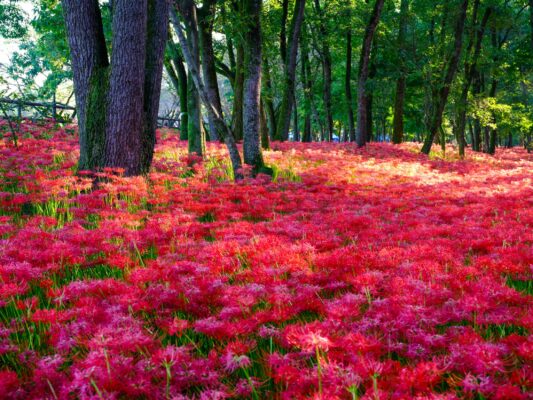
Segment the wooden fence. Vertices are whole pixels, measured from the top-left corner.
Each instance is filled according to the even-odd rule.
[[[50,118],[54,120],[65,122],[74,120],[76,113],[75,107],[53,101],[51,102],[41,102],[4,98],[0,98],[0,103],[7,106],[3,107],[10,118],[16,118],[19,120],[26,118],[34,120],[40,120]],[[164,127],[180,129],[180,119],[165,117],[158,117],[158,127]],[[5,115],[1,114],[0,118],[5,118]]]

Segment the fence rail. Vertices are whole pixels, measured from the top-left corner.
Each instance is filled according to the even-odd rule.
[[[35,120],[50,118],[54,120],[62,121],[73,120],[76,115],[76,108],[72,106],[54,101],[50,102],[45,102],[29,101],[16,99],[0,98],[0,103],[9,105],[11,109],[15,111],[15,115],[7,115],[10,117],[16,117],[17,119],[28,118]],[[179,129],[180,127],[180,119],[165,117],[158,117],[158,127],[165,127]],[[38,115],[33,114],[29,115],[23,115],[24,112],[29,109],[36,110]],[[71,112],[71,114],[66,116],[62,112]],[[45,109],[44,113],[41,109]],[[47,112],[51,109],[51,113]]]

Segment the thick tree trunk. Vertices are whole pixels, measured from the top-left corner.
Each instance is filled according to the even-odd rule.
[[[149,170],[152,162],[156,139],[157,122],[161,89],[162,75],[165,48],[168,35],[168,26],[169,4],[168,0],[148,0],[147,32],[144,86],[144,131],[142,137],[141,171],[146,174]]]
[[[463,0],[457,17],[456,26],[454,32],[454,44],[453,51],[448,64],[445,78],[439,91],[437,97],[431,124],[430,131],[426,137],[421,152],[425,154],[429,154],[435,137],[441,127],[443,114],[445,108],[451,85],[455,76],[461,52],[463,39],[462,39],[468,5],[468,0]]]
[[[399,28],[397,42],[397,46],[399,53],[399,76],[396,83],[395,101],[394,108],[393,128],[392,143],[397,144],[402,143],[404,134],[404,123],[403,119],[404,111],[404,102],[406,86],[406,80],[407,70],[406,65],[407,61],[406,46],[406,36],[409,8],[409,0],[401,0],[399,23]]]
[[[79,170],[93,170],[103,166],[103,159],[105,136],[106,99],[108,80],[108,68],[109,64],[99,5],[97,0],[62,0],[65,23],[72,62],[72,67],[78,119],[80,149]]]
[[[324,99],[324,107],[326,115],[326,134],[329,141],[332,141],[333,135],[332,97],[331,93],[332,81],[332,62],[330,50],[328,43],[328,34],[325,21],[324,13],[320,5],[320,0],[315,0],[314,3],[319,22],[319,30],[321,38],[323,74],[324,84],[323,101]]]
[[[351,87],[352,58],[352,32],[350,28],[346,31],[346,61],[345,84],[345,91],[348,120],[349,125],[348,140],[354,143],[355,139],[355,127],[353,107],[353,99]]]
[[[142,154],[143,148],[142,133],[144,129],[143,106],[146,51],[147,29],[147,0],[132,2],[125,0],[116,0],[114,4],[113,23],[113,50],[111,58],[111,70],[109,80],[105,151],[104,157],[106,166],[116,168],[123,168],[126,175],[139,175],[143,170],[143,159]]]
[[[364,146],[368,137],[367,104],[366,100],[367,96],[366,91],[366,85],[369,73],[369,69],[370,53],[374,34],[379,21],[384,2],[384,0],[376,0],[370,19],[366,28],[362,46],[359,65],[358,88],[357,128],[356,140],[359,147]]]
[[[216,107],[222,109],[217,78],[212,34],[213,30],[214,17],[216,0],[209,0],[203,2],[202,8],[198,12],[199,36],[199,41],[201,53],[201,60],[203,75],[206,87],[210,100]],[[208,116],[210,130],[209,133],[211,140],[219,140],[219,136],[217,132],[214,120]]]
[[[276,132],[276,139],[284,141],[288,139],[288,134],[290,123],[290,118],[293,105],[292,97],[295,87],[295,77],[298,46],[299,39],[304,16],[305,4],[305,0],[296,0],[295,5],[294,13],[291,24],[291,39],[289,52],[287,56],[285,83]]]
[[[264,164],[261,149],[261,138],[260,134],[261,120],[261,77],[262,49],[261,26],[260,21],[262,0],[248,0],[245,6],[246,16],[248,23],[245,39],[246,43],[244,81],[244,100],[243,117],[244,135],[243,148],[244,162],[249,165],[253,166],[253,171],[258,172],[263,168]]]

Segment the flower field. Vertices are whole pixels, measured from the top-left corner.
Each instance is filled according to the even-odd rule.
[[[498,151],[496,157],[469,153],[466,161],[419,156],[417,144],[394,145],[371,143],[361,151],[351,144],[304,143],[274,143],[264,158],[274,169],[274,181],[261,177],[236,183],[229,181],[229,165],[222,145],[208,144],[209,158],[203,163],[187,155],[187,146],[170,131],[161,131],[151,175],[147,177],[125,178],[105,172],[96,186],[90,176],[76,173],[77,139],[73,128],[25,123],[16,150],[7,136],[0,141],[0,399],[401,399],[532,399],[533,386],[533,283],[533,157],[520,148]]]

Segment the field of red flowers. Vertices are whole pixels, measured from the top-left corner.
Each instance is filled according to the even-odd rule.
[[[209,144],[209,159],[202,163],[186,155],[186,144],[169,131],[161,131],[153,171],[147,178],[125,178],[105,173],[96,187],[89,176],[76,173],[77,139],[72,128],[24,123],[17,150],[7,138],[0,140],[0,399],[301,399],[531,399],[533,388],[533,281],[533,158],[522,149],[499,150],[496,157],[468,154],[467,161],[420,156],[414,143],[397,146],[374,143],[359,151],[354,145],[275,143],[264,157],[274,169],[274,181],[261,177],[233,183],[222,146]]]

